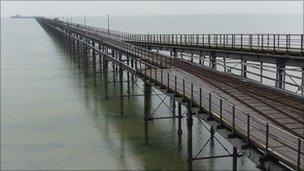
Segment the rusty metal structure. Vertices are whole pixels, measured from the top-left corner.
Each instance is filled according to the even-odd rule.
[[[188,170],[193,170],[193,162],[211,158],[232,157],[232,170],[237,170],[237,158],[242,155],[246,155],[263,169],[289,170],[304,170],[304,98],[303,94],[304,80],[304,68],[303,35],[201,35],[145,35],[133,34],[99,28],[40,17],[36,17],[37,22],[63,46],[69,54],[71,59],[79,66],[83,66],[83,74],[94,78],[94,86],[100,85],[105,87],[107,97],[107,87],[111,80],[114,85],[118,82],[120,91],[120,115],[124,115],[124,110],[123,102],[125,97],[137,96],[130,93],[130,86],[137,86],[142,90],[144,98],[144,140],[147,144],[149,140],[149,121],[153,120],[178,118],[178,128],[177,133],[180,142],[183,136],[182,124],[181,120],[186,117],[187,123],[187,158]],[[228,149],[223,146],[227,154],[215,156],[201,156],[200,154],[205,145],[199,150],[193,148],[192,141],[193,119],[196,119],[210,131],[210,141],[217,141],[221,144],[215,133],[218,133],[233,145],[233,149]],[[154,116],[151,107],[151,98],[153,93],[155,88],[171,99],[171,104],[167,104],[155,93],[160,99],[160,105],[165,105],[172,111],[172,115],[159,117]],[[226,73],[232,68],[227,63],[228,59],[239,60],[241,76]],[[248,67],[259,68],[260,84],[247,76],[256,72],[248,71]],[[261,84],[263,79],[270,77],[276,85],[268,86]],[[287,66],[293,66],[293,70],[301,72],[301,76],[289,75]],[[270,70],[275,73],[274,77],[262,75],[264,70]],[[293,93],[289,90],[284,90],[287,84],[298,88]],[[97,83],[96,77],[101,77],[102,82]],[[263,63],[274,64],[267,68]],[[294,83],[287,81],[287,77],[293,79]],[[221,64],[224,68],[222,71],[218,69]],[[113,72],[112,78],[109,78],[109,72]],[[142,89],[138,83],[142,82]],[[182,112],[182,105],[186,110]],[[204,64],[209,63],[210,68]]]

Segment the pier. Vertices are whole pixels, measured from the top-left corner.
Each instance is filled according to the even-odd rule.
[[[143,141],[149,144],[149,121],[161,119],[178,119],[178,137],[187,139],[187,158],[188,170],[193,170],[192,163],[211,158],[232,158],[232,170],[237,170],[237,158],[242,155],[246,155],[262,169],[277,169],[304,170],[304,95],[304,48],[303,35],[249,34],[180,34],[135,34],[103,29],[79,24],[64,22],[60,20],[37,17],[37,22],[50,34],[59,40],[61,44],[69,53],[72,60],[79,65],[83,66],[83,74],[94,79],[94,86],[100,85],[106,87],[112,82],[118,85],[120,94],[119,115],[124,116],[123,100],[137,95],[130,92],[130,86],[137,86],[141,88],[144,99],[143,128],[144,134]],[[197,119],[209,130],[212,140],[221,142],[215,135],[216,131],[234,145],[233,149],[225,149],[227,154],[215,156],[200,156],[201,149],[193,149],[192,143],[193,119]],[[171,116],[154,117],[151,108],[151,95],[159,96],[153,92],[152,88],[157,89],[169,97],[172,103],[168,105],[161,100],[159,105],[166,105],[172,112]],[[181,130],[181,119],[187,119],[187,130]],[[232,67],[227,64],[232,58],[240,68]],[[300,76],[288,74],[289,69],[299,71]],[[263,79],[268,79],[274,82],[273,86],[264,84]],[[273,77],[263,74],[267,70],[273,72]],[[231,69],[237,69],[240,74],[230,74]],[[257,76],[259,80],[249,79],[250,74]],[[258,69],[259,73],[249,71],[250,67]],[[112,78],[108,78],[108,72],[115,73]],[[103,78],[101,82],[97,82],[97,77]],[[182,106],[186,109],[185,113],[181,111]],[[142,83],[142,87],[138,84],[138,80]],[[287,89],[288,85],[291,89]]]

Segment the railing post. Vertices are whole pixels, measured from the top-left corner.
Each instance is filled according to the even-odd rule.
[[[289,46],[288,48],[289,40],[288,42],[289,38],[289,35],[287,33],[286,38],[286,53],[288,53],[288,50]]]
[[[145,64],[144,68],[145,78],[147,77],[147,68]],[[140,70],[142,66],[141,62],[142,63],[140,60]]]
[[[184,78],[182,84],[183,82],[183,97],[185,100],[185,81]]]
[[[154,71],[155,79],[155,84],[157,81],[157,71],[156,67],[154,67]]]
[[[150,76],[151,81],[152,79],[152,68],[150,68],[149,70]]]
[[[269,43],[270,39],[270,36],[271,35],[267,34],[267,50],[269,50],[269,49],[270,41]]]
[[[196,34],[196,44],[198,47],[199,43],[199,36],[200,35]]]
[[[301,167],[300,169],[301,165],[301,140],[302,139],[298,138],[298,145],[297,160],[297,169],[300,171]]]
[[[223,34],[223,46],[225,49],[226,45],[225,47],[226,43],[226,36],[227,35]]]
[[[304,35],[301,35],[301,52],[303,55],[304,52],[304,48],[303,50],[304,46],[303,43],[304,45]]]
[[[232,113],[233,117],[232,122],[232,128],[233,126],[232,131],[232,135],[235,135],[235,106],[233,106],[232,109]]]
[[[193,104],[193,83],[191,83],[191,104]]]
[[[200,95],[199,100],[199,105],[201,109],[202,106],[202,90],[203,89],[199,88],[199,97]]]
[[[266,123],[266,137],[265,150],[265,156],[269,155],[268,154],[269,140],[269,125],[270,124]]]
[[[261,38],[261,46],[263,52],[264,49],[264,35],[262,33]]]
[[[223,118],[222,120],[223,114],[223,110],[222,103],[222,99],[220,99],[220,121],[219,125],[222,125],[222,122]]]
[[[163,70],[161,68],[161,85],[163,85]]]
[[[276,50],[276,46],[274,45],[276,45],[275,40],[276,42],[275,35],[274,33],[273,38],[273,46],[274,52]]]
[[[211,98],[212,94],[210,92],[209,95],[209,112],[211,116],[212,108],[212,96]]]
[[[235,42],[235,35],[233,33],[232,38],[232,48],[234,48]]]
[[[174,77],[175,81],[175,94],[177,94],[177,77],[175,76],[174,75],[175,79]]]
[[[135,61],[135,70],[137,71],[138,70],[137,59]]]
[[[252,46],[253,42],[252,38],[252,34],[249,35],[249,39],[250,43],[249,41],[250,45],[250,50],[252,50]]]
[[[251,115],[247,114],[247,144],[251,143],[250,142],[250,116]]]
[[[257,34],[257,42],[258,50],[260,50],[260,34]]]
[[[170,84],[170,76],[168,71],[167,76],[167,84],[168,90],[169,92]]]

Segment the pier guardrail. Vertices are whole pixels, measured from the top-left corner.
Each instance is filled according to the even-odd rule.
[[[228,48],[245,50],[266,51],[271,51],[280,53],[295,54],[304,54],[304,34],[127,34],[129,35],[124,35],[129,41],[146,43],[167,44],[175,45],[194,46],[213,48]]]

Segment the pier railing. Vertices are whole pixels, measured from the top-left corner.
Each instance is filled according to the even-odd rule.
[[[118,39],[124,41],[132,42],[151,43],[157,44],[178,45],[211,48],[236,49],[238,50],[257,51],[261,52],[266,51],[270,51],[278,53],[287,54],[304,54],[304,34],[136,34],[113,30],[109,30],[97,27],[84,25],[80,24],[70,23],[64,23],[66,24],[86,30],[94,31],[96,34],[100,34],[109,36],[114,39]]]
[[[269,51],[273,51],[285,53],[304,53],[303,44],[304,38],[304,34],[130,34],[125,36],[129,41],[136,42],[148,43],[167,44],[175,45],[194,46],[199,46],[213,48],[228,48],[248,50]]]

